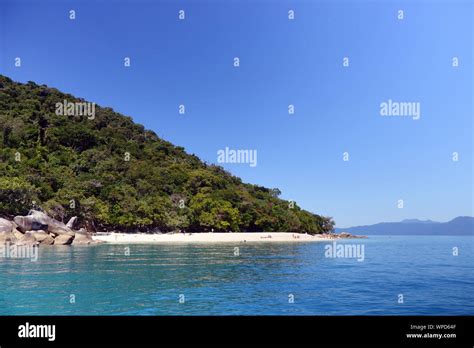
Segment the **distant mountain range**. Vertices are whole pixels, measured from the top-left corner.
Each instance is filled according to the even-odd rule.
[[[335,228],[336,232],[348,232],[355,235],[474,235],[474,217],[464,216],[457,217],[450,221],[442,223],[429,220],[407,219],[400,222],[387,222],[370,225],[345,228]]]

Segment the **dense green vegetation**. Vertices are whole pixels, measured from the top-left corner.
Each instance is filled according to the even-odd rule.
[[[108,108],[96,107],[95,118],[56,115],[56,103],[65,101],[78,102],[84,101],[46,86],[33,83],[20,84],[0,75],[0,123],[2,127],[0,134],[0,215],[7,217],[27,213],[32,207],[40,207],[53,217],[63,221],[72,216],[78,216],[83,227],[96,230],[148,231],[156,229],[163,231],[183,229],[191,231],[287,231],[321,233],[333,230],[333,220],[303,210],[287,201],[278,198],[279,191],[245,183],[218,166],[205,164],[195,156],[186,153],[183,149],[161,139],[153,132]]]

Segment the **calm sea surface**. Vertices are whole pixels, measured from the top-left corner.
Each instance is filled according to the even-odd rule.
[[[364,245],[365,259],[361,263],[355,259],[325,258],[325,242],[301,244],[265,244],[111,245],[64,247],[40,247],[38,260],[0,259],[0,315],[404,315],[474,315],[474,248],[473,237],[421,236],[372,236],[368,239],[348,240],[339,243],[360,243]],[[453,247],[459,248],[459,256],[453,256]],[[239,247],[240,256],[234,256],[235,247]],[[130,256],[125,256],[126,246],[130,247]],[[399,294],[403,294],[403,303],[398,303]]]

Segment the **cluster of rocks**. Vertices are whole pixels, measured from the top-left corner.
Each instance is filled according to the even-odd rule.
[[[339,233],[333,233],[323,234],[322,236],[326,238],[333,239],[350,239],[367,238],[367,236],[365,236],[353,235],[347,232],[343,232]]]
[[[72,230],[77,219],[76,217],[71,218],[67,224],[65,224],[50,217],[44,213],[36,210],[31,210],[27,216],[16,216],[12,222],[6,219],[0,218],[0,244],[9,243],[17,245],[49,245],[92,244],[99,243],[91,238],[91,234],[83,229],[79,230]]]

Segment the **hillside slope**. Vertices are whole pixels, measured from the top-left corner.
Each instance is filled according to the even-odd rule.
[[[161,139],[153,132],[133,122],[131,118],[116,113],[111,108],[95,107],[95,117],[57,115],[57,103],[85,101],[44,85],[40,86],[32,82],[19,84],[0,74],[0,122],[2,129],[0,133],[0,216],[9,217],[26,213],[30,209],[39,207],[56,219],[65,221],[72,216],[78,216],[81,225],[92,230],[148,231],[157,229],[163,231],[182,229],[189,231],[276,231],[308,232],[312,234],[330,231],[333,226],[332,220],[303,210],[278,198],[279,191],[245,183],[220,167],[203,163],[198,157],[186,153],[184,149]]]

